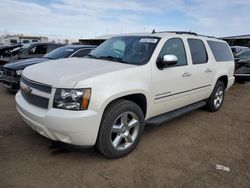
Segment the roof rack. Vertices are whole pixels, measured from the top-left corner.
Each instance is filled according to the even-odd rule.
[[[191,32],[187,31],[160,31],[156,32],[155,29],[152,31],[152,34],[159,33],[170,33],[183,34],[197,35],[199,35],[197,33],[193,32],[189,31]]]
[[[198,34],[194,32],[188,31],[162,31],[156,32],[155,29],[152,31],[152,34],[159,33],[168,33],[183,34],[187,34],[192,35],[205,37],[212,38],[218,39],[217,38],[213,36],[201,35]]]

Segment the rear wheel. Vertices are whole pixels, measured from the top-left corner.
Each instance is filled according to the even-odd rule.
[[[206,106],[209,111],[214,112],[219,110],[223,103],[224,99],[225,90],[225,86],[223,82],[219,81],[218,80],[213,91],[207,102],[207,106]]]
[[[135,148],[139,141],[142,135],[144,128],[144,116],[142,111],[140,107],[136,104],[130,101],[125,100],[121,99],[114,102],[109,105],[105,111],[102,120],[99,132],[97,143],[96,145],[98,150],[103,154],[109,158],[117,158],[122,157],[131,152]]]

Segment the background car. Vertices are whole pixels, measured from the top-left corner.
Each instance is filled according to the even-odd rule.
[[[22,47],[22,44],[18,44],[14,45],[4,45],[0,46],[0,65],[2,65],[8,62],[9,60],[12,55],[12,50],[18,48]]]
[[[8,62],[21,59],[33,58],[36,57],[41,57],[59,47],[63,46],[63,44],[45,43],[39,43],[41,42],[37,43],[24,44],[20,47],[13,49],[11,53],[12,53],[10,58]]]
[[[239,68],[235,70],[235,75],[236,81],[237,83],[241,83],[250,82],[250,59],[244,61],[244,65]]]
[[[21,74],[24,68],[28,67],[28,66],[36,64],[45,62],[49,60],[53,60],[57,59],[73,57],[83,57],[89,54],[92,50],[96,48],[96,46],[86,45],[72,45],[70,46],[66,46],[60,47],[54,50],[40,58],[34,58],[16,61],[11,63],[5,64],[3,68],[3,86],[10,90],[15,91],[19,90],[19,83]]]
[[[242,50],[249,49],[248,47],[242,46],[231,46],[231,49],[234,55],[242,51]]]
[[[235,74],[236,82],[239,83],[244,83],[246,81],[250,81],[250,48],[243,50],[238,53],[235,55],[235,59],[237,59],[237,61],[235,63]]]
[[[2,66],[7,63],[10,62],[12,62],[21,59],[25,59],[37,57],[41,57],[46,54],[50,52],[59,47],[63,46],[63,44],[46,43],[42,43],[38,42],[40,43],[20,44],[14,47],[11,44],[11,51],[6,51],[6,47],[4,53],[4,56],[6,56],[2,58],[0,66],[0,80],[2,81],[3,70]]]
[[[17,44],[15,45],[4,45],[0,46],[0,81],[2,81],[2,77],[3,71],[2,66],[9,61],[10,56],[11,58],[11,53],[13,49],[23,46],[21,44]]]

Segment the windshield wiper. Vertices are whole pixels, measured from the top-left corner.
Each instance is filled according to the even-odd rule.
[[[99,59],[100,58],[96,56],[91,54],[89,54],[85,57],[87,57],[95,59]]]
[[[48,57],[43,57],[49,59],[50,60],[54,60],[56,58]]]
[[[121,58],[111,56],[100,56],[99,58],[101,59],[114,61],[122,63],[127,63],[121,59],[123,58]]]

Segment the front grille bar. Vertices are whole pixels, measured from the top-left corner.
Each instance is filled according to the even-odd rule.
[[[22,82],[26,84],[32,88],[34,88],[46,93],[49,93],[50,94],[52,90],[52,86],[40,83],[33,81],[32,81],[28,79],[23,76],[22,75],[21,80]]]

